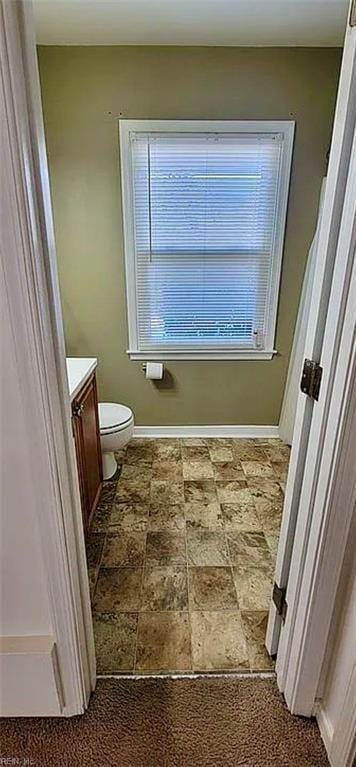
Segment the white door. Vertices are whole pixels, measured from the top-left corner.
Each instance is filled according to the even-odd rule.
[[[300,379],[304,361],[305,341],[311,307],[311,295],[315,271],[317,267],[316,260],[322,211],[325,194],[326,177],[322,180],[316,230],[309,250],[298,314],[295,330],[286,383],[279,424],[279,437],[288,444],[292,446],[297,403],[300,386]]]
[[[311,297],[311,307],[305,341],[305,358],[319,363],[322,347],[342,213],[355,124],[356,98],[356,60],[355,56],[356,28],[349,25],[347,29],[339,85],[329,163],[316,257],[316,264]],[[298,397],[296,416],[280,537],[277,556],[275,575],[275,592],[276,602],[280,598],[279,612],[274,602],[271,603],[266,640],[266,646],[271,655],[278,652],[280,633],[283,628],[281,613],[288,608],[288,589],[294,585],[288,582],[296,526],[305,472],[311,472],[315,467],[305,465],[310,431],[319,403],[300,391]]]

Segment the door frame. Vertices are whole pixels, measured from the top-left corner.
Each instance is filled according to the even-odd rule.
[[[304,356],[312,360],[320,361],[324,340],[326,319],[328,310],[337,247],[355,124],[356,98],[356,27],[347,26],[335,114],[328,172],[326,180],[324,202],[321,216],[316,258],[317,262],[311,293],[311,307],[306,335]],[[316,411],[320,411],[321,404],[299,392],[297,405],[293,438],[275,571],[275,582],[281,589],[287,589],[289,603],[291,603],[290,591],[293,587],[293,579],[298,578],[297,573],[291,570],[291,562],[296,534],[296,528],[300,504],[309,509],[311,504],[311,495],[307,496],[304,489],[306,473],[311,474],[312,465],[307,455],[309,447],[311,427]],[[286,634],[286,628],[272,603],[269,615],[266,643],[268,651],[272,654],[280,653],[279,644],[280,632]],[[308,531],[298,529],[298,537],[302,536],[304,551],[307,545]],[[317,471],[317,461],[313,465]]]
[[[276,668],[278,683],[292,712],[309,716],[314,712],[322,666],[325,655],[340,575],[356,502],[356,467],[354,459],[354,448],[356,441],[356,270],[355,248],[356,244],[356,135],[355,131],[342,218],[323,345],[320,362],[324,369],[318,409],[315,410],[310,432],[305,471],[287,591],[287,614],[278,649]]]
[[[5,108],[3,116],[7,130],[2,153],[3,172],[8,196],[4,198],[4,251],[2,255],[3,277],[9,299],[13,336],[16,347],[22,399],[26,416],[24,427],[33,437],[34,448],[29,458],[32,475],[40,485],[40,500],[37,505],[38,529],[47,585],[55,647],[57,682],[63,717],[84,713],[96,680],[94,642],[77,470],[71,421],[71,411],[65,360],[65,351],[49,180],[34,29],[32,4],[26,0],[0,0],[0,57]]]
[[[349,26],[346,33],[345,49],[338,101],[340,108],[338,114],[345,123],[343,130],[338,132],[341,123],[335,122],[336,146],[333,142],[330,164],[333,177],[329,180],[329,190],[340,170],[340,163],[331,163],[341,148],[340,139],[346,137],[350,150],[344,193],[341,202],[341,218],[337,236],[336,251],[322,346],[319,357],[323,372],[319,402],[314,403],[302,485],[286,594],[287,608],[286,620],[282,626],[276,661],[277,682],[292,713],[310,716],[314,711],[341,570],[356,499],[356,470],[352,448],[356,442],[356,390],[355,386],[356,366],[356,271],[355,254],[356,232],[356,142],[355,127],[356,105],[356,28]],[[319,240],[327,246],[334,234],[331,230],[333,207],[329,205],[330,219],[324,218],[325,231],[329,226],[329,236]],[[327,204],[328,187],[325,196]]]

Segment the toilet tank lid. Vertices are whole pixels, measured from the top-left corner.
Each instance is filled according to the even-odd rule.
[[[133,413],[127,406],[115,403],[99,403],[99,419],[100,429],[109,429],[123,424],[131,420]]]

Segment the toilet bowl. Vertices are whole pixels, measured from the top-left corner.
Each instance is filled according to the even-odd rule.
[[[133,434],[134,426],[134,416],[131,410],[126,406],[115,403],[99,403],[99,414],[100,436],[102,456],[103,476],[104,480],[110,479],[115,473],[117,469],[117,464],[114,453],[126,446]]]

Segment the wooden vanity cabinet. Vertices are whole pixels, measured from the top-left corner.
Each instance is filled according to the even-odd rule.
[[[72,420],[76,451],[81,499],[83,522],[85,534],[88,532],[99,498],[103,479],[100,440],[96,378],[94,373],[89,378],[75,397],[72,403]]]

